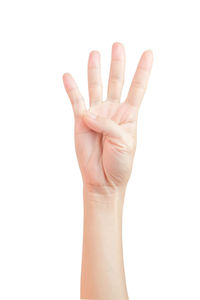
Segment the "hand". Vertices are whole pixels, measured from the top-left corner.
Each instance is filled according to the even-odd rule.
[[[138,111],[145,93],[153,61],[153,54],[151,50],[148,50],[143,53],[140,59],[125,101],[120,103],[121,94],[124,81],[125,63],[125,50],[123,44],[115,42],[112,46],[112,52],[109,78],[106,101],[103,101],[102,96],[103,92],[102,85],[100,65],[100,53],[97,51],[90,52],[88,63],[88,84],[90,108],[87,110],[84,99],[80,92],[76,83],[70,73],[64,73],[63,78],[64,86],[71,102],[74,114],[75,122],[75,145],[77,157],[82,176],[84,186],[91,191],[98,192],[103,192],[126,187],[131,174],[133,160],[136,148]]]

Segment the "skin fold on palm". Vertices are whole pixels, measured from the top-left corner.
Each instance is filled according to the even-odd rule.
[[[89,111],[86,107],[85,101],[79,90],[78,86],[70,73],[64,73],[63,78],[64,86],[72,105],[75,121],[75,147],[78,161],[81,172],[84,185],[90,190],[96,192],[104,192],[126,187],[131,174],[133,160],[136,148],[137,134],[137,122],[139,109],[146,90],[153,62],[153,54],[151,50],[147,50],[142,54],[137,67],[126,98],[125,102],[120,102],[124,80],[125,66],[125,51],[123,43],[115,42],[112,46],[110,72],[106,100],[103,102],[103,91],[101,75],[100,57],[100,53],[95,50],[89,53],[88,66]]]

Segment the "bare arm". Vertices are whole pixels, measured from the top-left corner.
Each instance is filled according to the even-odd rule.
[[[85,299],[115,299],[117,300],[128,299],[125,280],[122,249],[122,212],[124,195],[125,191],[123,190],[105,195],[98,195],[91,193],[86,189],[84,192],[84,224],[83,247],[82,263],[81,286],[81,298]]]
[[[118,300],[128,300],[123,261],[122,240],[122,221],[123,205],[127,183],[130,177],[136,148],[137,132],[137,124],[139,108],[146,90],[153,61],[152,50],[147,50],[142,54],[132,81],[126,100],[120,104],[120,99],[124,80],[125,60],[125,50],[122,43],[114,43],[112,49],[110,72],[106,101],[102,101],[102,85],[100,67],[100,54],[97,50],[90,53],[88,63],[88,84],[90,107],[88,112],[84,100],[73,77],[68,72],[63,75],[64,85],[72,105],[75,119],[75,140],[76,152],[83,181],[84,224],[81,281],[81,299]]]

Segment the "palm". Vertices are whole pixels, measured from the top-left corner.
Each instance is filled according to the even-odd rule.
[[[124,181],[124,177],[127,173],[127,170],[131,167],[129,158],[128,156],[124,157],[122,153],[118,151],[117,144],[113,143],[111,139],[101,133],[96,132],[87,127],[81,118],[76,120],[75,133],[75,139],[76,149],[80,167],[86,184],[99,185],[106,185],[109,178],[107,177],[115,177],[115,180],[119,182],[121,178],[116,178],[118,173]],[[98,115],[114,120],[122,127],[126,133],[132,135],[136,130],[136,111],[134,114],[134,108],[130,109],[130,105],[122,103],[113,103],[109,101],[102,102],[104,103],[92,106],[91,111]],[[137,140],[134,138],[133,143]],[[125,174],[122,173],[124,168]]]
[[[113,45],[111,67],[108,88],[108,96],[106,101],[102,101],[102,88],[100,74],[100,61],[97,52],[93,51],[89,57],[88,68],[88,81],[90,104],[90,112],[103,118],[114,121],[116,125],[116,134],[109,133],[109,128],[104,128],[103,119],[99,130],[95,128],[94,122],[81,117],[83,113],[86,109],[84,101],[72,77],[64,78],[65,87],[67,91],[73,106],[75,119],[75,144],[77,156],[84,184],[97,187],[98,186],[122,185],[127,183],[131,173],[132,163],[136,147],[136,136],[138,109],[145,91],[150,70],[147,58],[143,57],[140,61],[130,88],[126,101],[120,104],[120,98],[122,89],[125,63],[125,55],[124,50],[121,44],[116,43]]]

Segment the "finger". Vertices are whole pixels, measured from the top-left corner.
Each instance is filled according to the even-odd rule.
[[[115,42],[112,46],[111,62],[108,86],[107,95],[107,99],[114,102],[120,102],[121,95],[124,82],[125,62],[125,50],[123,44],[119,43],[120,42]]]
[[[100,62],[100,53],[97,51],[92,51],[89,56],[88,63],[88,83],[89,99],[90,105],[95,104],[93,103],[101,102],[103,97],[103,90],[101,77]]]
[[[86,110],[85,102],[84,101],[83,97],[80,92],[76,83],[71,74],[67,73],[66,72],[63,76],[63,81],[65,89],[68,95],[72,105],[73,111],[75,116],[81,115],[84,110]]]
[[[141,103],[147,88],[147,86],[151,70],[153,61],[153,54],[152,50],[146,50],[142,55],[140,59],[129,90],[128,95],[125,101],[126,102],[134,106],[138,109],[139,109]]]

